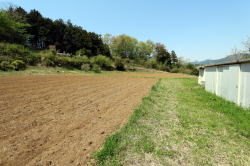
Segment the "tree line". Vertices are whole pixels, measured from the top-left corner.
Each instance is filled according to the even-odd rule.
[[[117,57],[119,57],[123,59],[128,59],[132,60],[136,63],[143,64],[149,66],[152,68],[160,69],[168,71],[175,67],[179,67],[180,65],[180,61],[177,56],[174,50],[170,51],[168,51],[165,45],[161,43],[155,43],[150,40],[145,41],[147,42],[139,41],[135,38],[124,34],[116,36],[112,36],[111,34],[105,34],[103,37],[103,42],[107,45],[108,45],[112,56]]]
[[[0,56],[0,62],[3,60],[5,65],[14,63],[14,60],[20,60],[29,65],[40,63],[43,63],[49,66],[64,66],[81,68],[81,63],[85,68],[89,68],[98,65],[105,63],[106,64],[105,69],[111,69],[112,67],[108,61],[113,61],[115,68],[123,70],[126,65],[140,65],[149,68],[171,72],[178,72],[193,73],[197,74],[196,68],[190,64],[186,63],[180,58],[178,58],[174,50],[169,51],[164,44],[151,41],[152,40],[140,41],[133,37],[124,34],[116,36],[106,34],[102,36],[93,32],[89,32],[79,26],[72,24],[70,20],[65,22],[61,19],[54,20],[42,16],[40,12],[36,10],[26,11],[21,7],[10,7],[6,10],[0,10],[0,42],[9,44],[1,44],[0,53],[5,56]],[[33,56],[33,54],[22,50],[22,46],[30,49],[46,50],[51,46],[55,47],[57,52],[63,52],[68,53],[72,57],[65,58],[55,57],[57,53],[54,53],[49,57],[40,58],[40,56]],[[88,61],[89,67],[86,67],[86,60],[79,58],[73,58],[78,56],[90,58],[98,56],[97,60]],[[10,44],[20,44],[21,46],[11,46]],[[16,52],[19,52],[21,56],[16,56]],[[14,58],[19,57],[19,59]]]
[[[29,13],[20,7],[9,7],[8,10],[0,10],[0,41],[3,42],[25,44],[37,49],[46,49],[50,45],[55,45],[57,50],[61,52],[65,52],[75,54],[80,48],[84,55],[91,56],[102,54],[110,57],[108,46],[103,43],[100,35],[93,32],[88,32],[81,27],[72,24],[70,20],[66,22],[60,19],[53,21],[52,19],[43,17],[41,13],[36,10],[31,10]]]

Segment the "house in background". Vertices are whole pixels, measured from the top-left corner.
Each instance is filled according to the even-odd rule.
[[[199,74],[198,83],[202,85],[204,85],[206,90],[224,98],[246,108],[250,108],[250,61],[249,59],[247,60],[240,60],[232,62],[228,62],[216,64],[206,65],[199,68]]]

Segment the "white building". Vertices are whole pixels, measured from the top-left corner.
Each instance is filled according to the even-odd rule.
[[[250,60],[243,60],[241,61],[226,63],[217,64],[200,67],[199,72],[198,84],[204,85],[206,90],[224,98],[237,104],[243,107],[250,108]]]

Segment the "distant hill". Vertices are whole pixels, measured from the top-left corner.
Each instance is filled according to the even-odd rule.
[[[250,59],[250,53],[239,53],[241,54],[230,55],[224,58],[219,59],[215,60],[210,60],[210,59],[202,61],[196,62],[191,62],[192,64],[197,65],[201,65],[216,64],[221,63],[232,62],[240,60],[249,59]]]

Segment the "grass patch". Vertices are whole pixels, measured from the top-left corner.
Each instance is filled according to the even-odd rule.
[[[250,165],[250,118],[249,109],[244,109],[234,104],[212,94],[197,85],[197,79],[161,79],[157,84],[153,86],[149,96],[143,99],[142,104],[136,108],[128,123],[117,133],[107,139],[102,149],[95,154],[97,164],[102,166],[109,165]]]

